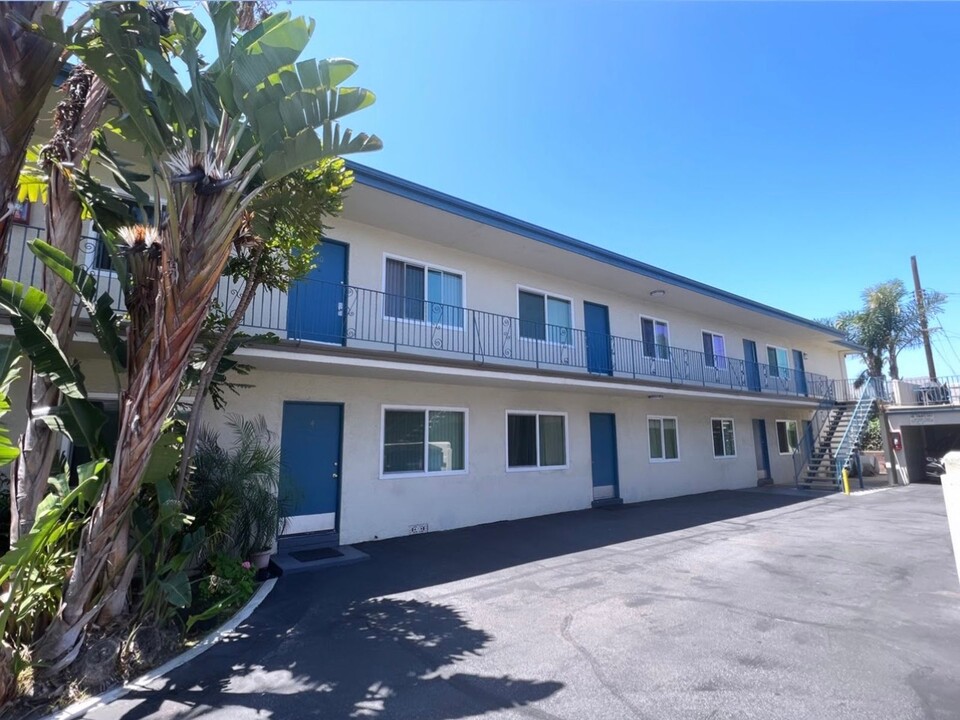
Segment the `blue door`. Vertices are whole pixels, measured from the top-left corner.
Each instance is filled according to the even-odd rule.
[[[608,306],[588,302],[584,302],[584,309],[586,344],[587,362],[588,369],[591,373],[612,375],[613,371]]]
[[[808,395],[808,390],[804,366],[803,352],[799,350],[794,349],[793,352],[795,373],[796,375],[797,393],[800,395]]]
[[[764,419],[753,419],[753,425],[754,443],[756,459],[757,474],[758,484],[764,484],[772,481],[769,453],[765,421]]]
[[[619,497],[618,459],[615,415],[611,413],[590,413],[591,458],[592,462],[592,479],[594,500],[610,499]]]
[[[348,245],[330,240],[324,240],[320,246],[316,261],[316,266],[307,276],[292,287],[288,295],[288,336],[293,339],[339,344],[345,344],[345,319],[344,315],[348,256]]]
[[[289,501],[288,518],[285,534],[336,530],[339,501],[342,419],[343,405],[330,403],[285,402],[283,408],[281,447],[281,496]]]
[[[759,392],[761,388],[760,371],[758,361],[756,344],[753,340],[744,339],[743,342],[747,388],[752,391]]]
[[[804,420],[803,423],[805,454],[807,458],[813,457],[812,456],[814,445],[814,440],[812,424],[810,420]]]

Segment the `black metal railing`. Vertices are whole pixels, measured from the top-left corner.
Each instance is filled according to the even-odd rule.
[[[305,281],[283,298],[274,298],[275,311],[267,312],[266,317],[285,317],[286,323],[258,326],[254,317],[252,328],[286,333],[288,339],[346,344],[355,348],[388,346],[391,350],[424,353],[434,357],[467,356],[479,363],[584,372],[589,374],[654,380],[668,383],[716,387],[795,396],[826,397],[832,390],[832,382],[822,375],[717,355],[706,355],[701,351],[647,343],[642,340],[523,320],[516,317],[406,297],[360,287]]]
[[[795,482],[799,488],[801,475],[817,449],[823,446],[824,438],[824,428],[836,407],[836,390],[846,381],[834,381],[826,383],[827,393],[822,398],[808,425],[803,428],[801,441],[792,454]]]
[[[683,348],[648,343],[641,340],[534,322],[505,315],[400,296],[360,287],[306,280],[298,283],[289,293],[259,291],[245,313],[242,328],[249,332],[274,332],[289,340],[345,345],[354,348],[400,351],[438,358],[469,358],[478,363],[573,372],[789,396],[820,398],[835,396],[834,382],[822,375]],[[7,276],[28,284],[41,285],[42,265],[26,247],[26,240],[45,235],[40,227],[12,226]],[[97,278],[101,291],[109,292],[124,311],[119,283],[96,237],[84,237],[81,260]],[[216,291],[216,299],[230,310],[244,289],[243,282],[223,277]]]

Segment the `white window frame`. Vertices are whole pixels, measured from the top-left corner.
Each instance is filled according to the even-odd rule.
[[[704,354],[704,366],[718,370],[727,370],[729,366],[726,344],[726,339],[724,334],[707,329],[701,328],[700,344],[701,344],[700,352]],[[718,365],[716,361],[717,354],[714,353],[714,365],[707,365],[705,353],[703,353],[702,344],[703,334],[710,334],[711,336],[720,337],[723,343],[724,354],[719,357],[723,357],[723,363]],[[711,348],[713,343],[713,337],[711,337]]]
[[[509,409],[505,412],[504,429],[504,456],[506,472],[534,472],[565,470],[570,468],[570,451],[569,440],[570,434],[569,417],[567,412],[543,410],[531,410]],[[535,448],[537,465],[531,466],[510,467],[509,462],[509,417],[512,415],[536,416],[537,420],[535,432]],[[540,466],[540,426],[539,419],[541,415],[550,416],[562,416],[564,420],[564,445],[565,465]]]
[[[796,420],[784,419],[777,419],[775,422],[775,430],[778,443],[778,453],[782,456],[792,456],[796,449],[800,447],[802,441],[801,436],[801,431],[800,422]],[[796,432],[797,444],[796,448],[790,449],[786,452],[782,452],[779,442],[780,438],[778,425],[782,423],[787,426],[785,435],[789,446],[789,423],[795,424]]]
[[[661,446],[664,451],[664,457],[655,459],[652,455],[652,447],[648,447],[648,454],[649,462],[654,463],[668,463],[679,462],[681,456],[679,438],[679,419],[675,416],[651,415],[647,415],[647,441],[649,445],[649,424],[651,420],[655,420],[660,421]],[[675,422],[677,454],[677,458],[665,458],[666,445],[665,440],[665,433],[663,425],[663,420],[672,420]]]
[[[737,457],[736,423],[734,418],[730,417],[711,417],[709,429],[710,429],[710,443],[712,450],[713,457],[718,460],[733,459]],[[713,435],[712,426],[715,421],[723,422],[727,421],[731,422],[733,437],[734,454],[730,455],[725,454],[721,455],[716,455],[715,448],[713,445]],[[721,434],[722,432],[722,424],[721,426]]]
[[[385,299],[387,295],[386,282],[386,274],[387,260],[394,260],[405,264],[421,267],[424,271],[424,306],[432,302],[427,297],[429,278],[429,271],[434,270],[446,273],[458,275],[461,279],[462,294],[461,307],[463,319],[463,324],[459,325],[451,324],[445,322],[439,323],[440,327],[458,330],[463,330],[467,322],[467,279],[466,272],[458,269],[386,252],[382,256],[381,277],[381,290]],[[391,316],[386,314],[386,303],[384,302],[381,307],[382,320],[419,325],[433,325],[431,321],[426,318],[422,320]],[[432,303],[448,306],[442,303]]]
[[[671,335],[669,321],[641,313],[640,316],[640,330],[641,352],[642,357],[657,360],[666,360],[670,359],[670,341]],[[654,355],[647,355],[645,351],[645,344],[643,340],[643,320],[651,320],[654,324]],[[656,328],[657,323],[661,323],[666,327],[667,337],[667,358],[662,358],[657,355]]]
[[[573,298],[550,291],[523,285],[517,283],[516,290],[516,316],[518,323],[517,332],[519,342],[536,342],[561,347],[574,345],[574,332],[576,325],[575,309],[576,305]],[[549,338],[550,333],[545,331],[545,339],[528,338],[520,335],[520,311],[519,296],[521,291],[542,295],[544,299],[544,316],[547,321],[547,299],[551,298],[567,302],[570,307],[570,340],[566,343],[554,341]],[[547,331],[550,327],[560,327],[545,322]]]
[[[379,442],[380,446],[379,459],[379,480],[390,480],[399,478],[438,477],[465,475],[469,474],[469,410],[465,407],[413,405],[381,405],[381,418]],[[394,410],[399,411],[421,411],[425,414],[424,461],[424,470],[420,471],[388,473],[384,473],[385,439],[385,418],[386,412]],[[464,468],[460,470],[429,471],[429,449],[430,445],[429,430],[429,411],[460,412],[464,414]]]
[[[766,344],[767,354],[767,365],[771,368],[776,367],[777,371],[776,374],[770,372],[771,376],[783,379],[789,378],[790,366],[789,368],[790,353],[790,349],[780,346]],[[771,349],[784,352],[787,364],[783,366],[779,365],[779,358],[776,366],[769,365],[769,350]]]

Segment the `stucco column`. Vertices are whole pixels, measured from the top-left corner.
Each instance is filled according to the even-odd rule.
[[[960,452],[954,451],[945,456],[946,473],[941,479],[949,527],[953,546],[954,558],[957,565],[958,579],[960,579]]]

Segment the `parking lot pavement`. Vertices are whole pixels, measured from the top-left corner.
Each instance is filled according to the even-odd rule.
[[[960,717],[960,587],[952,558],[940,487],[914,486],[859,496],[818,498],[751,492],[720,492],[605,510],[592,510],[362,545],[373,559],[363,564],[285,578],[233,637],[153,685],[91,714],[90,718],[360,718],[443,720],[456,718],[611,719],[636,718],[674,720],[730,718],[844,720],[954,719]]]

